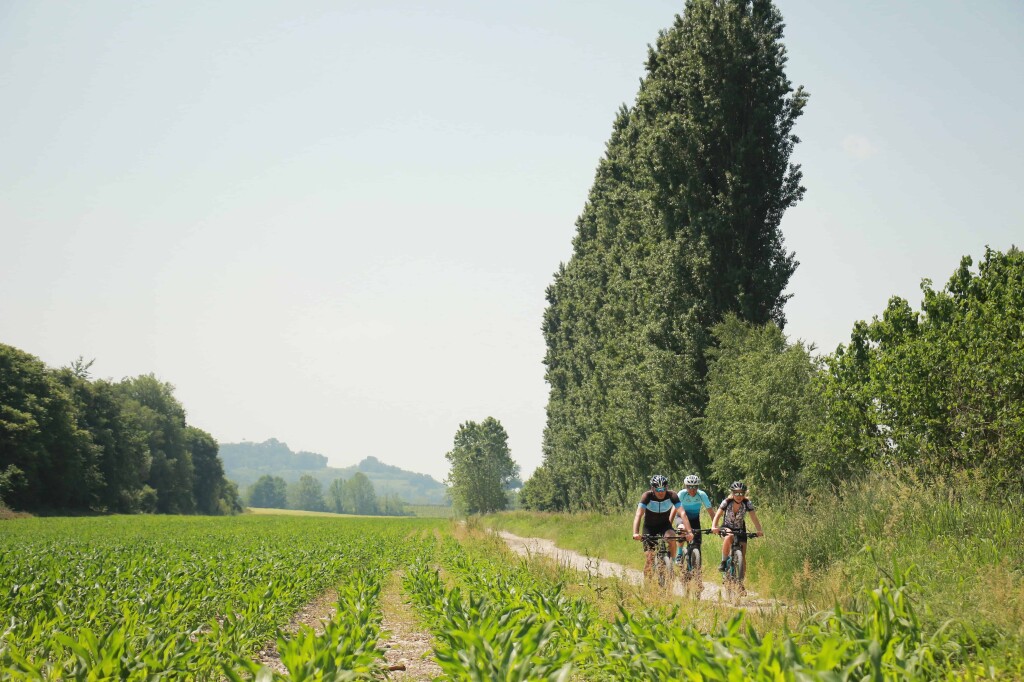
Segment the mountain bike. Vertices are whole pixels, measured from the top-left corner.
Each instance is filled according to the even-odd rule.
[[[726,569],[723,575],[725,589],[727,597],[732,598],[746,595],[744,583],[746,570],[745,541],[749,539],[758,537],[758,533],[750,533],[742,531],[735,531],[723,529],[727,531],[722,535],[732,535],[734,539],[730,549],[730,554],[727,560]]]
[[[645,534],[641,537],[646,540],[653,540],[657,541],[654,561],[652,567],[652,574],[659,588],[665,588],[671,586],[674,576],[674,561],[669,551],[668,540],[664,535],[655,535]]]
[[[703,589],[702,574],[702,562],[701,547],[695,541],[698,534],[710,534],[712,530],[695,528],[692,532],[694,533],[694,541],[686,542],[683,546],[683,553],[680,568],[684,588],[694,587],[699,595]]]

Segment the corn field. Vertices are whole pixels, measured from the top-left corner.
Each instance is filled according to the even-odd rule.
[[[379,595],[390,573],[400,571],[403,597],[433,637],[433,656],[450,680],[888,680],[990,678],[1005,674],[977,657],[970,642],[960,641],[952,628],[926,632],[915,613],[909,587],[898,577],[864,594],[857,609],[826,611],[777,632],[756,632],[740,611],[708,633],[682,621],[671,602],[638,609],[620,608],[617,616],[607,617],[589,597],[573,594],[559,578],[509,554],[497,542],[458,540],[449,521],[434,519],[338,519],[262,516],[229,518],[136,516],[83,519],[29,519],[0,524],[0,678],[7,680],[335,680],[386,679]],[[284,629],[298,609],[329,589],[337,591],[336,609],[321,631],[303,626],[294,631]],[[256,654],[272,642],[287,674],[260,665]]]

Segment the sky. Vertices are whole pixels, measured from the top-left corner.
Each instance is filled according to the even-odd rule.
[[[368,456],[442,480],[458,425],[494,416],[507,428],[511,453],[526,478],[540,462],[546,403],[541,326],[545,289],[572,252],[571,241],[619,105],[634,102],[648,48],[684,5],[666,0],[398,1],[386,0],[171,2],[0,0],[0,340],[59,368],[77,359],[93,360],[92,377],[113,380],[150,373],[173,385],[191,423],[223,442],[278,440],[347,467]],[[795,131],[801,139],[792,160],[802,165],[807,197],[782,219],[783,236],[800,263],[788,289],[786,334],[829,353],[848,340],[853,323],[880,314],[892,295],[919,307],[923,277],[942,287],[964,257],[1024,244],[1024,39],[1024,5],[1016,0],[867,0],[863,2],[777,1],[787,26],[788,76],[812,95]]]

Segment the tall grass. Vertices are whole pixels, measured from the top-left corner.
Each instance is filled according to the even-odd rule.
[[[923,620],[933,628],[954,619],[986,645],[1007,638],[1024,643],[1024,522],[1021,517],[1022,500],[994,496],[979,482],[963,475],[940,486],[926,485],[907,474],[877,474],[846,486],[834,495],[818,495],[774,505],[760,513],[771,538],[759,546],[754,561],[759,562],[761,581],[776,593],[813,604],[846,601],[861,588],[875,584],[880,577],[908,570]]]
[[[751,491],[768,537],[751,542],[748,585],[783,600],[802,616],[837,605],[854,609],[864,590],[902,576],[923,628],[930,633],[953,626],[974,651],[1018,658],[1024,637],[1024,499],[1003,497],[986,490],[984,482],[963,474],[940,485],[922,483],[911,475],[889,472],[845,485],[837,494],[817,493],[799,498],[767,490]],[[560,546],[638,568],[643,560],[638,545],[629,538],[633,511],[606,514],[545,514],[514,512],[485,518],[485,524],[522,535],[548,537]],[[705,557],[714,557],[720,546],[718,539],[705,536]]]

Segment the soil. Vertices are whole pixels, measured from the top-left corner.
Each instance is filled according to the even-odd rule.
[[[402,601],[400,575],[397,571],[390,578],[381,595],[383,640],[378,645],[385,650],[386,663],[389,670],[388,679],[404,681],[430,681],[441,675],[443,671],[430,656],[433,642],[431,635],[420,628],[410,607]],[[328,621],[334,616],[338,595],[332,588],[299,610],[284,631],[293,635],[304,625],[310,627],[319,635],[324,631],[323,621]],[[256,655],[256,661],[282,674],[287,674],[287,670],[281,662],[276,643],[272,641]]]
[[[433,643],[432,636],[423,630],[416,621],[413,608],[403,600],[400,588],[400,575],[396,572],[392,576],[382,595],[383,627],[385,631],[386,640],[382,643],[386,650],[386,659],[390,667],[395,668],[389,675],[389,679],[404,681],[428,681],[440,676],[443,671],[431,656]]]

